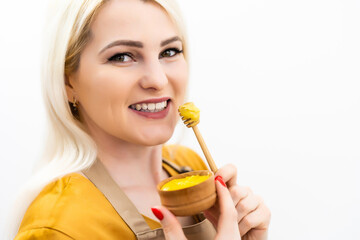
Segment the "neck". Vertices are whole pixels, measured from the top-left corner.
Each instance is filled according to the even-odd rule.
[[[155,185],[163,179],[164,179],[162,167],[162,156],[161,145],[148,147],[144,146],[135,145],[127,143],[110,145],[103,142],[98,144],[98,158],[104,165],[114,180],[118,183],[120,187],[126,188],[129,187],[131,188],[139,186],[148,186],[150,187]]]
[[[162,180],[168,177],[164,170],[162,168],[162,145],[152,146],[145,146],[127,142],[123,140],[110,135],[94,126],[91,124],[87,124],[87,129],[97,145],[98,151],[98,158],[103,164],[116,183],[125,190],[128,188],[133,189],[139,187],[154,187]]]

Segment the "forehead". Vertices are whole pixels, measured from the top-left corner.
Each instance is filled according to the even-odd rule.
[[[91,26],[91,31],[93,36],[93,40],[99,44],[107,44],[111,41],[122,39],[126,39],[139,41],[143,41],[145,46],[147,41],[149,44],[154,43],[179,34],[178,30],[171,20],[164,9],[156,3],[151,1],[131,0],[111,0],[104,5],[98,13],[94,21]]]

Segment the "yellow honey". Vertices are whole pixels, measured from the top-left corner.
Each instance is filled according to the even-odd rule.
[[[194,121],[198,122],[200,117],[200,110],[193,104],[195,103],[189,102],[184,104],[179,107],[179,111],[180,115],[186,119],[190,119],[193,121]]]
[[[166,191],[170,191],[182,189],[190,187],[198,184],[205,181],[206,180],[211,176],[209,175],[202,176],[198,175],[191,175],[193,176],[188,176],[184,178],[176,179],[170,181],[165,184],[161,187],[161,190]]]

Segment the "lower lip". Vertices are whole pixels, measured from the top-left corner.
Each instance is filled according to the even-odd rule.
[[[162,119],[166,117],[169,111],[171,103],[169,101],[167,106],[164,110],[157,112],[145,112],[139,111],[129,108],[132,111],[141,116],[151,119]]]

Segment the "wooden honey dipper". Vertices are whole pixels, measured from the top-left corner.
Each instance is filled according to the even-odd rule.
[[[184,123],[188,128],[192,128],[199,143],[212,172],[216,173],[218,169],[210,153],[200,132],[197,126],[197,125],[200,121],[200,110],[191,102],[184,104],[180,106],[178,110],[182,119]]]

